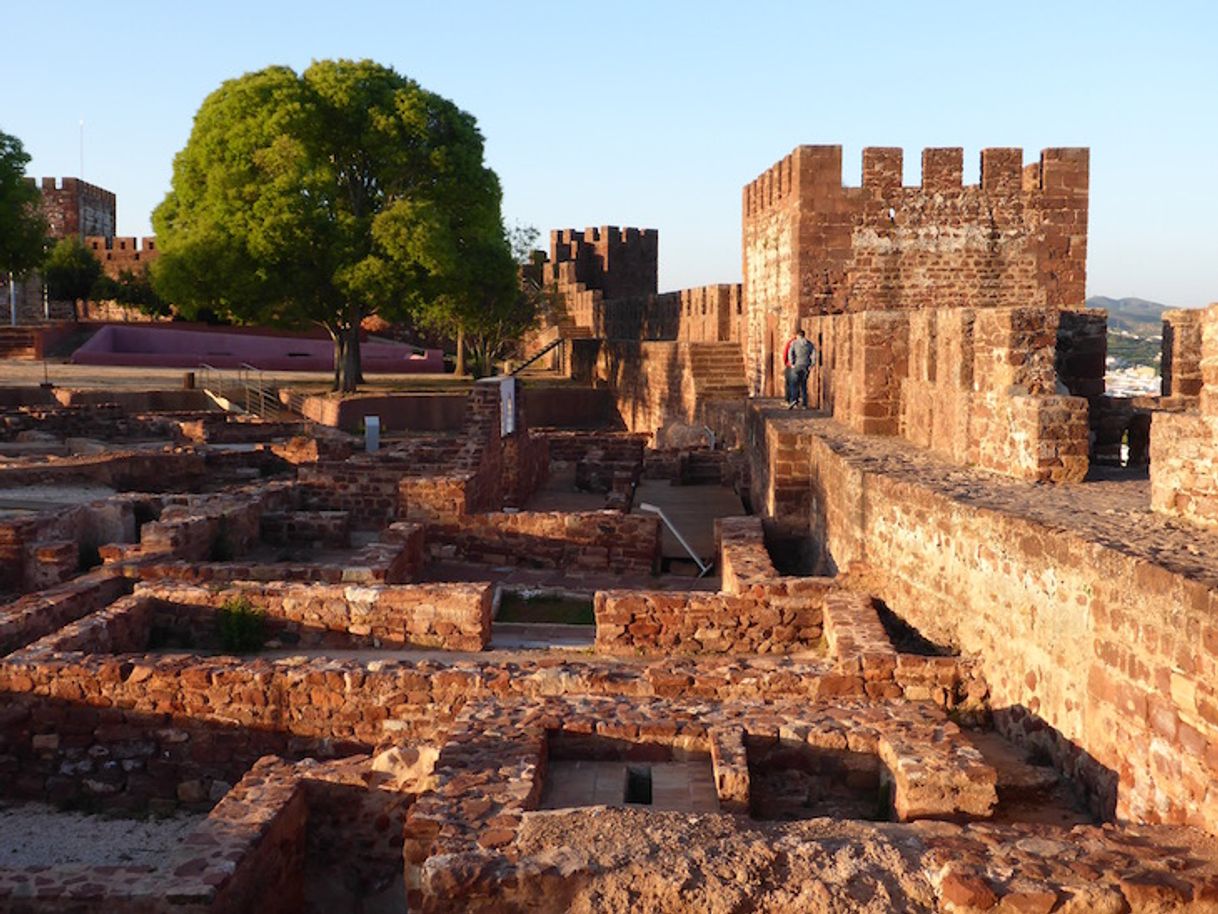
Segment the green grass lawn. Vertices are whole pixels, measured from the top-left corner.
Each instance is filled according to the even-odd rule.
[[[501,597],[499,612],[495,621],[513,623],[537,623],[595,625],[592,599],[545,594],[533,596],[523,596],[514,592],[504,592]]]

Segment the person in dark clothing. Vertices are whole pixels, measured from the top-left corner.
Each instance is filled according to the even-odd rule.
[[[792,338],[788,341],[784,350],[784,358],[787,408],[807,407],[807,383],[810,370],[816,363],[817,352],[813,343],[807,339],[805,332],[801,327]]]

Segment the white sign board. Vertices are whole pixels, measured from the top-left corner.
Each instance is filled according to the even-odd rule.
[[[365,426],[365,440],[366,452],[371,453],[379,450],[380,427],[380,420],[378,416],[366,416],[364,420]]]
[[[514,377],[509,376],[500,380],[500,400],[501,436],[505,437],[515,433],[517,416],[516,409],[516,381]]]

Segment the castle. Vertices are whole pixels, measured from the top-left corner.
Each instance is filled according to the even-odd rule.
[[[861,188],[842,187],[840,147],[800,146],[743,190],[743,284],[659,292],[657,232],[613,227],[558,231],[530,274],[566,303],[527,343],[548,366],[538,378],[498,377],[443,391],[370,391],[340,399],[286,386],[241,414],[214,408],[224,379],[177,391],[0,388],[0,490],[13,500],[0,531],[0,796],[60,835],[88,827],[39,801],[133,815],[194,816],[178,840],[151,821],[140,841],[93,842],[84,857],[0,845],[0,907],[166,914],[390,909],[491,914],[720,910],[937,914],[1212,911],[1218,891],[1218,307],[1164,314],[1164,395],[1122,400],[1104,392],[1105,313],[1083,307],[1087,237],[1088,151],[1052,148],[1025,167],[1019,149],[984,150],[978,186],[963,186],[960,149],[925,150],[920,186],[903,187],[900,150],[866,149]],[[799,326],[818,344],[810,411],[780,408],[781,346]],[[375,448],[358,434],[374,415],[384,436]]]
[[[41,211],[46,221],[50,238],[55,241],[72,236],[79,237],[101,262],[104,274],[116,280],[126,271],[141,276],[159,253],[155,237],[136,238],[116,235],[116,198],[115,193],[75,177],[54,178],[44,177],[39,181],[26,177],[27,183],[39,186]],[[73,303],[46,300],[41,276],[35,274],[14,282],[18,324],[36,324],[47,319],[72,319],[76,316]],[[122,308],[95,302],[90,304],[92,318],[128,317]],[[10,318],[8,279],[0,276],[0,311],[6,324]]]

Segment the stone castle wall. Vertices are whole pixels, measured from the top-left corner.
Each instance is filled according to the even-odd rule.
[[[84,240],[86,245],[100,261],[106,276],[117,280],[124,271],[140,276],[147,272],[149,266],[160,254],[155,237],[133,237],[95,236],[91,235]]]
[[[41,194],[41,207],[48,224],[51,237],[58,239],[74,235],[83,239],[89,236],[113,237],[116,233],[116,196],[111,192],[77,178],[67,177],[60,179],[45,177],[38,182]],[[26,178],[28,182],[35,183],[33,178]]]
[[[1186,569],[1146,558],[1146,550],[1122,544],[1112,531],[1092,533],[1067,511],[1042,520],[1032,508],[1036,490],[1022,486],[1004,499],[975,496],[995,484],[975,477],[947,479],[943,464],[904,449],[884,448],[881,455],[862,449],[862,440],[822,423],[767,423],[763,409],[751,407],[748,427],[758,446],[752,456],[753,504],[779,526],[811,533],[822,548],[822,566],[863,574],[868,588],[926,636],[977,658],[979,672],[989,685],[996,721],[1009,735],[1052,754],[1059,766],[1088,786],[1100,811],[1127,820],[1152,823],[1186,823],[1211,828],[1218,820],[1217,759],[1209,747],[1218,742],[1218,694],[1213,687],[1218,666],[1218,632],[1212,621],[1218,593]]]
[[[1205,527],[1218,527],[1218,304],[1211,304],[1206,310],[1193,312],[1169,311],[1164,314],[1164,392],[1192,409],[1182,412],[1156,412],[1151,426],[1150,447],[1151,504],[1154,510],[1179,517]]]
[[[864,434],[897,435],[959,463],[973,465],[1020,478],[1058,482],[1082,480],[1088,469],[1088,400],[1056,394],[1056,347],[1059,311],[1047,308],[926,308],[915,310],[875,310],[804,318],[802,322],[821,357],[809,380],[810,403],[822,406],[847,427]]]
[[[774,395],[780,390],[782,345],[802,319],[818,315],[876,310],[958,307],[1059,307],[1080,305],[1084,299],[1088,187],[1087,149],[1046,149],[1038,162],[1024,167],[1019,149],[983,149],[980,185],[962,186],[963,157],[960,148],[923,150],[921,186],[902,185],[902,150],[886,148],[864,149],[862,187],[842,187],[841,146],[801,146],[743,189],[744,344],[750,385],[753,392]]]

